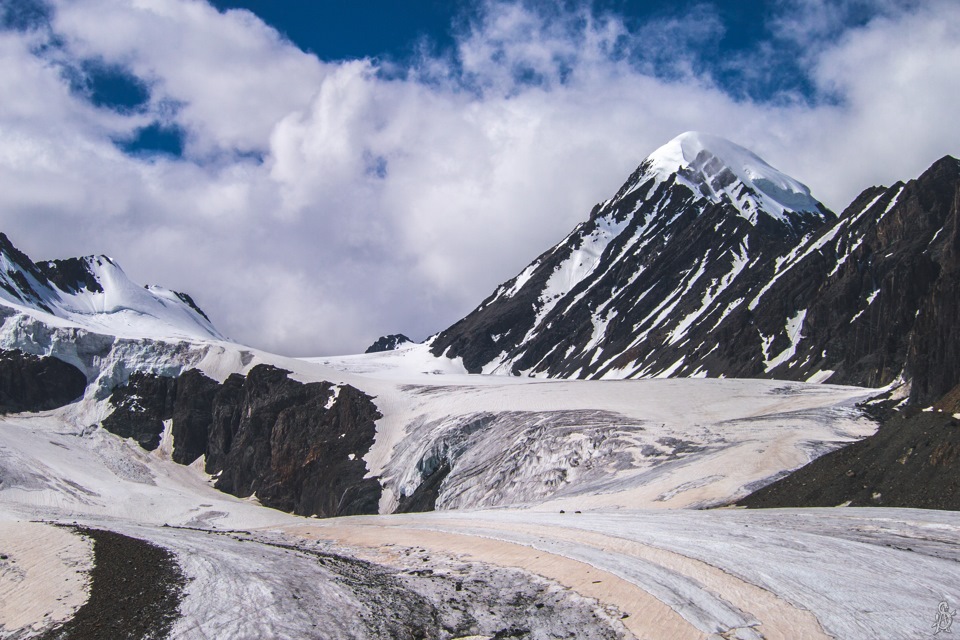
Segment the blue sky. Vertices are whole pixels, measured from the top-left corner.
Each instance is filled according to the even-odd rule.
[[[802,69],[804,42],[798,42],[777,33],[777,3],[747,0],[709,3],[701,0],[654,1],[594,0],[587,2],[535,2],[527,5],[539,8],[548,21],[576,11],[597,20],[609,16],[624,24],[623,41],[659,23],[685,23],[681,34],[665,32],[658,37],[686,39],[691,71],[708,77],[731,96],[763,102],[802,101],[811,103],[828,102],[836,97],[816,89]],[[219,11],[249,10],[298,48],[326,61],[374,60],[392,73],[404,73],[417,66],[424,55],[454,58],[458,40],[483,20],[488,7],[482,3],[427,0],[408,2],[389,0],[304,2],[260,0],[214,0],[210,3]],[[129,112],[150,100],[146,84],[117,65],[108,65],[95,60],[82,63],[76,74],[94,104]],[[128,153],[162,152],[182,156],[184,131],[156,123],[141,129],[135,137],[116,141]],[[620,55],[636,64],[650,66],[657,77],[672,78],[678,73],[673,67],[676,50],[630,52],[627,46]],[[840,31],[864,24],[881,11],[869,3],[852,3],[836,13],[828,30]],[[764,61],[761,74],[757,65],[739,62],[759,58]],[[31,0],[22,0],[22,6],[43,6]]]
[[[535,2],[522,0],[367,2],[148,0],[0,0],[0,229],[35,259],[109,253],[137,281],[189,291],[224,333],[248,344],[296,355],[359,352],[381,334],[403,332],[419,340],[455,321],[586,217],[592,205],[611,196],[645,155],[684,130],[700,130],[728,137],[810,186],[815,196],[839,210],[864,188],[915,176],[942,155],[960,153],[955,104],[960,103],[960,5],[953,0],[805,0],[761,2]]]
[[[582,10],[595,17],[612,16],[621,21],[629,32],[639,33],[652,23],[668,21],[701,20],[702,33],[694,40],[699,72],[708,73],[731,94],[761,100],[779,99],[786,92],[814,101],[831,98],[818,94],[801,67],[805,44],[778,32],[778,22],[787,3],[768,0],[671,0],[605,0],[550,2],[527,2],[547,15]],[[302,49],[328,61],[368,57],[392,61],[402,65],[414,63],[424,47],[433,54],[454,50],[459,36],[480,20],[486,9],[483,3],[462,1],[418,0],[407,2],[388,0],[303,2],[260,0],[215,0],[211,3],[222,11],[239,8],[253,12]],[[826,38],[865,24],[886,10],[885,3],[861,1],[824,3],[832,5],[832,16],[819,26]],[[755,76],[735,63],[739,58],[762,56],[767,67],[761,76]]]

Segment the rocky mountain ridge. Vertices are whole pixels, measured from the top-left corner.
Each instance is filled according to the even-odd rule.
[[[726,150],[732,143],[698,136],[697,155],[672,164],[662,161],[691,142],[687,133],[647,158],[612,199],[599,205],[565,240],[539,257],[515,278],[503,284],[473,312],[441,333],[430,344],[435,356],[460,357],[469,371],[587,379],[680,376],[764,377],[881,386],[902,378],[913,383],[912,400],[931,403],[960,381],[956,299],[960,161],[946,156],[913,181],[867,189],[838,217],[813,204],[805,186],[780,199],[809,203],[797,212],[776,204],[765,214],[769,200],[737,177],[759,171],[728,166],[706,146],[712,143]]]
[[[835,216],[812,198],[805,186],[774,169],[753,154],[725,140],[701,134],[684,134],[653,153],[644,161],[613,198],[601,204],[558,245],[544,253],[514,279],[502,285],[472,313],[437,336],[431,344],[435,356],[462,357],[468,371],[572,378],[615,378],[681,375],[719,375],[704,368],[703,359],[717,347],[711,336],[744,302],[742,291],[758,289],[774,275],[774,256],[786,254]],[[757,184],[765,185],[779,200],[757,188]]]
[[[365,350],[365,354],[396,350],[404,345],[412,343],[412,340],[404,334],[390,334],[379,338]]]

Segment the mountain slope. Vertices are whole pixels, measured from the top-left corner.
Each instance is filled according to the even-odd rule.
[[[147,337],[155,339],[225,339],[189,295],[157,286],[142,287],[132,282],[116,262],[104,255],[34,263],[15,247],[5,235],[0,234],[0,306],[32,315],[52,316],[95,332],[124,337]]]
[[[944,157],[914,181],[866,189],[838,218],[821,209],[803,186],[732,143],[700,134],[684,134],[648,157],[612,200],[602,203],[568,237],[498,289],[474,311],[439,335],[430,343],[434,356],[461,357],[468,371],[560,377],[599,378],[683,376],[765,377],[882,386],[903,378],[912,382],[911,401],[931,404],[960,381],[960,234],[960,160]]]
[[[819,457],[801,468],[739,501],[740,505],[757,508],[810,507],[831,507],[843,504],[854,506],[886,506],[954,510],[960,510],[960,424],[951,412],[909,410],[892,413],[881,425],[876,434]]]
[[[649,155],[613,198],[595,207],[587,221],[577,226],[561,243],[541,255],[517,277],[501,286],[471,314],[437,336],[431,344],[435,356],[460,357],[469,371],[590,378],[662,375],[703,372],[691,364],[710,353],[705,339],[743,302],[742,291],[757,288],[773,274],[775,257],[785,253],[834,216],[811,196],[808,188],[770,166],[751,152],[719,137],[687,132]]]
[[[723,333],[714,359],[706,364],[713,375],[765,375],[788,379],[805,379],[820,372],[832,382],[876,386],[887,385],[901,377],[911,383],[910,402],[928,407],[960,382],[960,255],[960,161],[948,156],[936,162],[917,179],[891,186],[866,189],[843,213],[838,220],[777,261],[776,274],[749,301],[735,325]],[[754,330],[763,334],[765,346],[776,324],[799,317],[796,338],[785,355],[780,351],[785,345],[774,340],[763,353],[779,355],[760,372],[755,359],[748,366],[737,368],[730,365],[750,349]]]

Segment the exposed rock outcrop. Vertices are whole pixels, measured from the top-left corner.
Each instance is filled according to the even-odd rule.
[[[287,371],[266,365],[257,365],[245,377],[235,373],[221,385],[193,369],[176,378],[136,373],[110,397],[115,411],[102,422],[104,428],[120,436],[134,439],[147,450],[158,447],[166,420],[172,420],[173,460],[188,465],[204,454],[206,471],[217,476],[216,488],[239,497],[256,496],[263,505],[302,515],[334,516],[377,512],[381,489],[378,479],[365,477],[367,470],[363,458],[373,443],[378,412],[370,397],[347,385],[337,387],[327,382],[302,384],[289,378]]]
[[[172,457],[175,462],[186,465],[190,464],[207,453],[209,443],[209,430],[213,420],[213,403],[221,387],[217,382],[205,376],[200,370],[192,369],[185,372],[176,379],[175,400],[170,415],[174,446]]]
[[[93,293],[100,293],[104,291],[102,286],[88,266],[88,261],[82,258],[71,258],[67,259],[41,262],[36,263],[37,268],[46,276],[51,283],[64,292],[75,293],[86,291]]]
[[[31,355],[15,350],[0,350],[0,413],[34,412],[58,408],[75,401],[82,396],[87,384],[86,376],[74,366],[56,358]]]
[[[114,408],[113,412],[102,421],[102,427],[118,436],[135,440],[146,450],[154,450],[159,446],[164,428],[163,422],[172,418],[176,396],[177,379],[136,372],[130,376],[127,383],[115,388],[110,398],[110,403]]]
[[[250,371],[243,385],[239,414],[229,411],[218,412],[231,424],[215,423],[214,431],[234,434],[221,469],[208,465],[207,472],[220,473],[216,488],[241,497],[255,494],[263,504],[302,515],[334,516],[377,512],[381,486],[375,478],[364,479],[366,466],[362,459],[372,445],[375,434],[375,420],[381,416],[367,395],[349,386],[335,387],[329,383],[300,383],[287,378],[287,371],[261,364]],[[223,398],[214,401],[215,411]]]
[[[402,334],[392,334],[381,337],[365,350],[365,353],[375,353],[395,350],[404,344],[408,344],[414,342],[409,338]]]

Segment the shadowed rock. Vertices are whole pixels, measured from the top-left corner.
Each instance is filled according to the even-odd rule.
[[[42,357],[26,354],[20,351],[0,351],[0,413],[34,412],[59,408],[79,399],[83,394],[87,384],[86,376],[78,369],[72,365],[53,357]]]
[[[175,378],[140,373],[132,374],[127,384],[115,389],[110,399],[115,411],[102,422],[104,428],[118,435],[134,439],[145,449],[154,450],[159,444],[166,420],[172,420],[173,460],[188,465],[204,455],[206,472],[219,476],[215,488],[240,497],[255,495],[263,505],[302,515],[334,516],[377,512],[381,490],[378,479],[365,477],[367,470],[363,459],[375,439],[375,421],[381,416],[369,396],[348,385],[336,387],[327,382],[305,384],[289,379],[288,372],[265,364],[253,368],[246,377],[234,373],[222,385],[193,369]]]
[[[400,346],[414,342],[409,338],[402,334],[393,334],[381,337],[366,349],[365,353],[373,353],[397,350]]]

